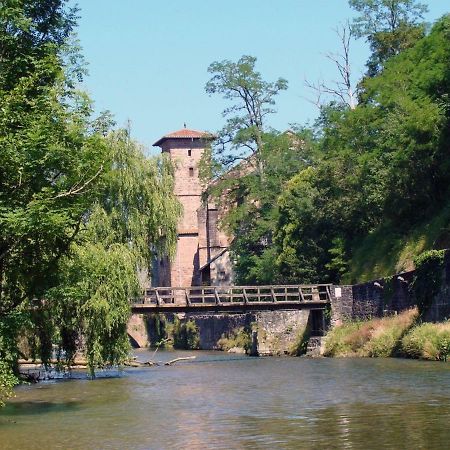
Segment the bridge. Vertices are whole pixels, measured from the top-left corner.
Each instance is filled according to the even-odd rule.
[[[314,285],[280,285],[258,286],[204,286],[182,287],[153,287],[145,290],[143,297],[133,300],[131,306],[132,313],[167,312],[179,313],[184,312],[238,312],[274,310],[323,309],[331,302],[331,284],[316,284]]]

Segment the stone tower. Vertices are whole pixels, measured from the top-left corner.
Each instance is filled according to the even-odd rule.
[[[166,135],[159,139],[154,145],[161,147],[163,153],[168,153],[175,164],[175,192],[183,208],[183,213],[178,225],[177,231],[178,235],[177,247],[175,259],[170,263],[166,260],[160,261],[159,272],[156,283],[160,286],[193,286],[201,284],[199,249],[199,231],[198,212],[202,203],[202,188],[199,176],[198,164],[208,143],[213,137],[208,133],[184,128],[180,130]]]

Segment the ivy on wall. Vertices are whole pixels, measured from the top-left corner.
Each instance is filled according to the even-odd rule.
[[[414,259],[415,269],[413,280],[410,286],[411,292],[416,300],[420,315],[424,315],[430,308],[435,297],[439,294],[442,284],[442,280],[444,265],[445,250],[431,250],[422,253]]]

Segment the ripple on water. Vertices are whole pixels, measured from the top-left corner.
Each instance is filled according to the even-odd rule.
[[[5,449],[52,449],[60,448],[81,449],[215,448],[220,449],[243,448],[425,448],[446,448],[450,439],[450,365],[401,360],[274,358],[248,358],[216,352],[198,352],[196,360],[171,366],[126,370],[121,377],[48,383],[19,389],[16,397],[0,414],[0,448]],[[159,352],[154,356],[163,361],[194,352]],[[136,355],[145,361],[153,353],[144,350]]]

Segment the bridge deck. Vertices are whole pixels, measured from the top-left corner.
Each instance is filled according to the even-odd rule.
[[[331,300],[330,284],[321,284],[319,285],[282,285],[260,286],[209,286],[187,287],[158,287],[146,289],[143,297],[133,302],[131,308],[133,313],[156,312],[240,312],[261,310],[292,309],[323,309]]]

